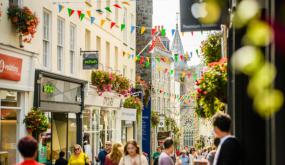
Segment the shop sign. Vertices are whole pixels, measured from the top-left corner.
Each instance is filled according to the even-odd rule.
[[[104,97],[103,102],[103,106],[109,107],[113,107],[114,103],[114,98],[108,97]]]
[[[160,120],[158,126],[158,128],[164,128],[165,126],[165,117],[164,116],[160,116]]]
[[[157,137],[158,140],[164,140],[169,137],[171,137],[171,133],[169,131],[167,132],[158,132]]]
[[[9,56],[1,54],[0,55],[0,79],[5,79],[15,81],[20,81],[21,79],[22,63],[22,59]]]
[[[207,24],[203,24],[200,20],[206,18],[207,20],[208,15],[213,13],[208,13],[207,0],[180,0],[180,10],[181,28],[181,32],[191,31],[212,30],[220,30],[221,28],[221,24],[225,24],[227,21],[229,13],[228,12],[229,5],[227,1],[223,0],[217,0],[211,1],[211,3],[215,2],[216,7],[217,5],[218,11],[219,12],[215,13],[220,15],[217,20],[216,23]]]
[[[98,56],[98,52],[96,51],[92,52],[87,52],[83,54],[83,69],[85,70],[94,69],[98,69],[98,63],[99,65]]]
[[[121,120],[130,121],[136,121],[136,109],[122,108],[121,111]]]

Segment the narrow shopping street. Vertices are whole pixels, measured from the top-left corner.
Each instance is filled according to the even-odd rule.
[[[54,0],[0,0],[0,165],[250,165],[285,165],[285,110],[284,106],[285,80],[284,71],[285,55],[285,2],[280,0]]]

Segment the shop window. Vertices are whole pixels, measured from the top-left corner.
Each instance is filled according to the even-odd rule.
[[[18,93],[13,91],[0,90],[0,101],[1,99],[0,106],[0,156],[0,160],[4,160],[1,158],[8,158],[8,164],[15,164],[17,159],[16,153],[17,135],[17,130],[18,124],[17,120],[18,112],[21,108],[17,106],[19,105]],[[5,162],[0,162],[0,164],[4,163]]]

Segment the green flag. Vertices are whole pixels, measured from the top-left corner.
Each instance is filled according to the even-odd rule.
[[[74,10],[70,8],[68,8],[68,12],[69,18],[74,12]]]
[[[166,33],[166,29],[161,29],[161,36],[164,37],[165,37]]]
[[[85,16],[85,14],[81,13],[80,18],[81,22],[84,18]]]
[[[122,32],[125,28],[125,24],[121,24],[121,30]]]
[[[112,13],[112,12],[109,6],[107,6],[106,8],[105,6],[105,10],[111,13]]]
[[[178,54],[175,54],[175,62],[179,61],[178,60]]]

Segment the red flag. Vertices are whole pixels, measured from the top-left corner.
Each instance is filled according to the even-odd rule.
[[[152,36],[154,36],[156,32],[156,29],[154,28],[152,28],[151,33]]]
[[[164,57],[161,57],[161,61],[166,62]]]
[[[183,60],[183,55],[180,55],[180,58],[182,62]]]
[[[77,12],[80,19],[81,14],[81,10],[77,10]]]
[[[194,33],[194,32],[192,31],[191,33],[193,37]]]
[[[164,72],[167,73],[168,71],[167,67]]]
[[[110,28],[112,29],[114,27],[116,23],[115,22],[111,22],[111,24]]]
[[[140,62],[138,63],[143,64],[144,60],[144,56],[141,56],[140,61]]]
[[[148,52],[150,52],[154,49],[155,45],[154,39],[153,37],[152,42],[149,48]]]
[[[117,8],[121,8],[121,6],[117,4],[112,5]]]

